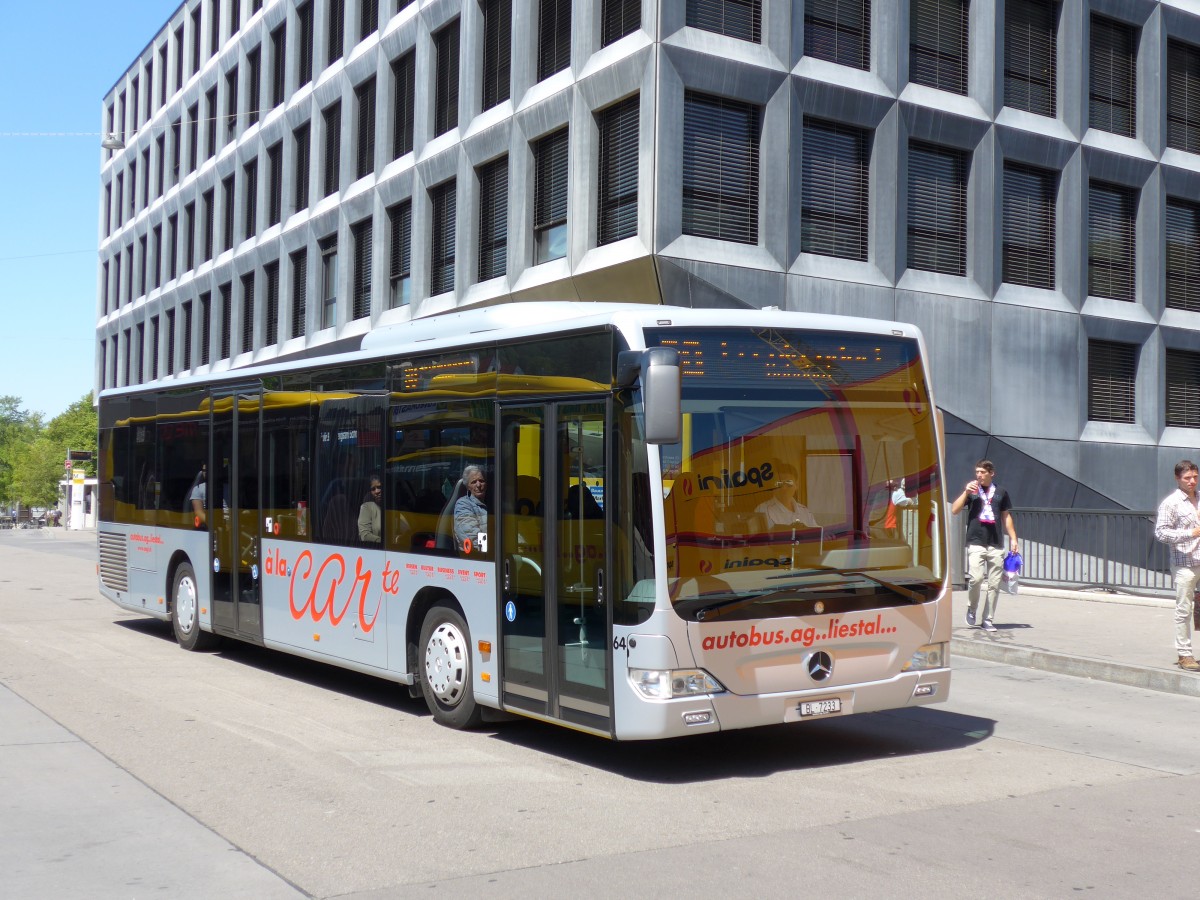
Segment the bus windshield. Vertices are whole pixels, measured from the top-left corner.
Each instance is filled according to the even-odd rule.
[[[805,330],[699,329],[648,332],[648,343],[672,347],[681,352],[683,431],[681,443],[661,447],[669,596],[683,617],[700,620],[717,616],[741,619],[846,611],[925,602],[938,597],[945,574],[936,428],[918,343],[912,338]]]

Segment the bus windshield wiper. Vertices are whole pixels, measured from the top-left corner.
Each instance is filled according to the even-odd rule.
[[[713,613],[720,611],[728,611],[755,602],[767,602],[787,596],[795,596],[798,592],[816,588],[829,587],[828,583],[823,582],[815,585],[794,585],[789,587],[757,592],[744,592],[710,595],[696,599],[704,604],[695,613],[696,620],[702,622]],[[814,567],[806,572],[791,572],[787,575],[794,578],[796,575],[824,573]]]
[[[880,578],[863,569],[838,569],[833,567],[811,566],[813,571],[846,576],[857,576],[865,579],[916,604],[928,602],[928,596],[897,583]],[[772,577],[781,578],[788,576],[785,574]]]

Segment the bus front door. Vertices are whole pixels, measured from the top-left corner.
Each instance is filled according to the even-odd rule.
[[[502,698],[504,705],[611,735],[611,654],[608,650],[611,621],[605,583],[609,508],[605,475],[608,403],[602,402],[559,402],[502,408],[499,484],[501,503],[500,554]]]
[[[256,386],[211,396],[211,445],[207,494],[207,514],[212,543],[213,577],[213,622],[215,631],[261,644],[262,631],[258,475],[259,469],[259,420],[261,404],[261,389]]]

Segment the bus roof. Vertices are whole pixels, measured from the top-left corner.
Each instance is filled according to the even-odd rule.
[[[916,325],[888,320],[788,311],[771,306],[762,309],[730,308],[702,309],[648,304],[576,301],[513,302],[509,303],[442,313],[405,322],[380,326],[360,336],[338,340],[330,344],[311,347],[299,354],[288,354],[242,366],[198,374],[175,376],[153,382],[103,390],[100,396],[113,397],[153,390],[171,390],[217,383],[228,384],[320,366],[348,365],[403,355],[425,355],[452,348],[466,348],[499,341],[556,337],[566,332],[613,326],[625,335],[632,349],[643,349],[643,329],[659,327],[765,327],[844,331],[923,339]]]

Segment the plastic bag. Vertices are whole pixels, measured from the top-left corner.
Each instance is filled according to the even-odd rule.
[[[1010,551],[1005,554],[1003,564],[1006,575],[1010,573],[1014,575],[1019,572],[1022,567],[1023,561],[1021,556],[1018,552]]]
[[[1000,587],[1003,592],[1014,595],[1018,593],[1019,585],[1019,581],[1017,572],[1013,572],[1005,571],[1003,574]]]

